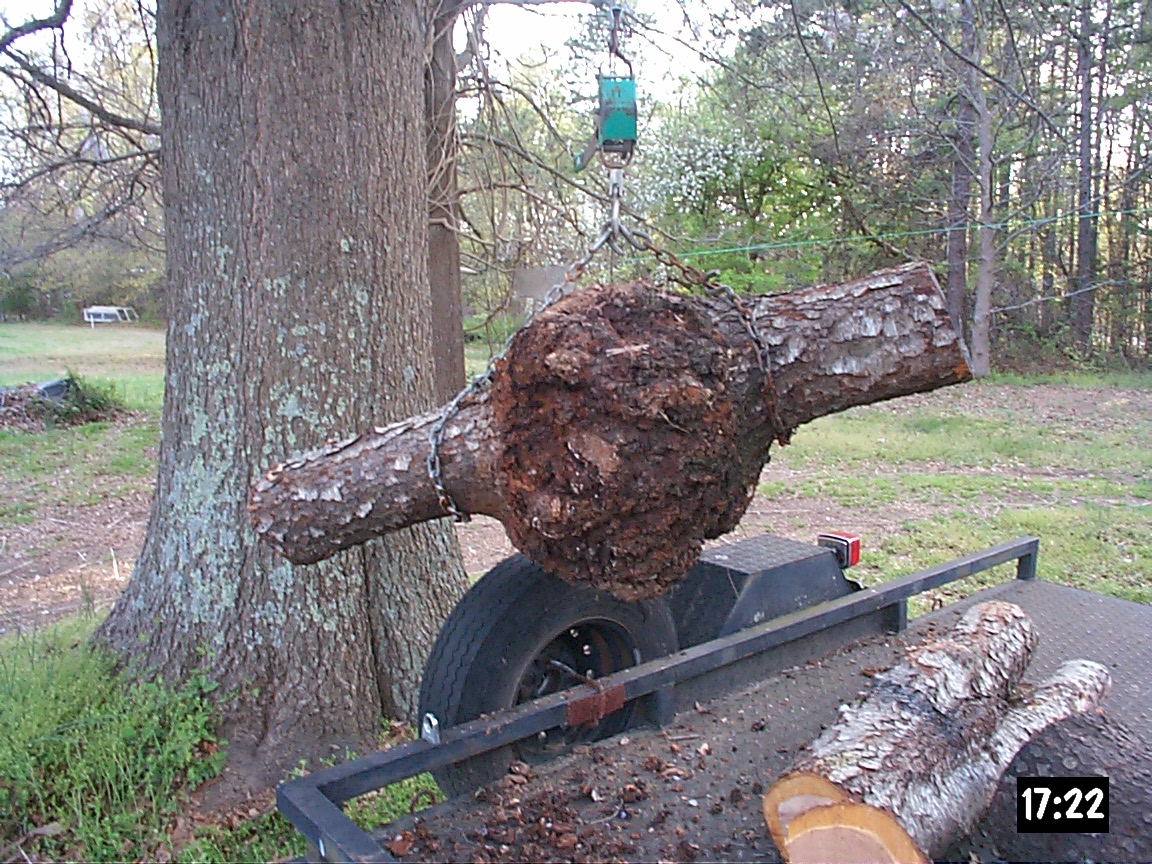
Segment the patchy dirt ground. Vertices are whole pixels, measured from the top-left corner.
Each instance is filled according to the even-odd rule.
[[[86,507],[56,507],[37,512],[32,522],[0,529],[0,635],[45,625],[73,613],[110,608],[127,580],[144,538],[150,503],[143,493]],[[826,499],[812,498],[769,499],[758,495],[735,532],[708,544],[717,546],[770,530],[800,540],[810,540],[823,529],[849,529],[874,541],[899,528],[905,520],[924,518],[933,511],[929,505],[912,502],[879,511],[858,511]],[[516,551],[498,520],[476,515],[471,522],[455,526],[467,571],[474,579]],[[805,476],[804,472],[788,471],[794,480]],[[773,480],[781,479],[781,473],[768,469]]]
[[[38,510],[34,521],[0,529],[0,616],[0,635],[22,628],[35,627],[84,610],[93,610],[110,606],[124,586],[143,540],[151,496],[138,493],[86,507],[54,507]]]
[[[108,608],[128,578],[144,537],[150,501],[145,490],[84,507],[39,507],[25,524],[0,527],[0,635],[22,628],[39,626],[86,608]],[[1117,434],[1138,436],[1152,428],[1152,390],[1071,387],[1053,385],[956,387],[904,398],[867,409],[893,413],[928,412],[947,417],[972,417],[1034,424],[1090,435]],[[736,531],[712,543],[721,544],[766,531],[809,542],[818,531],[828,529],[851,530],[875,544],[910,521],[921,520],[941,512],[940,506],[916,500],[900,500],[881,507],[848,507],[828,497],[786,495],[777,497],[756,496]],[[456,527],[467,571],[475,578],[515,551],[498,521],[480,516]],[[1021,479],[1068,479],[1098,477],[1134,483],[1150,479],[1122,470],[1102,472],[1061,468],[1026,468],[1008,463],[994,468],[964,469],[966,475],[986,474]],[[816,468],[791,467],[779,459],[767,467],[763,481],[796,488],[818,475]],[[1026,496],[1015,502],[1001,495],[994,500],[967,502],[965,508],[1029,506]],[[916,470],[958,473],[957,468],[918,462]],[[899,466],[877,464],[859,469],[881,473],[900,472]]]

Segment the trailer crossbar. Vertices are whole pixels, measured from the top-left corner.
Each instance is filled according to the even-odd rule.
[[[598,680],[602,693],[587,684],[534,700],[504,711],[440,731],[440,743],[417,740],[309,774],[277,787],[277,807],[325,861],[354,862],[392,862],[396,861],[374,838],[354,824],[339,807],[343,802],[423,772],[431,771],[571,723],[573,717],[583,717],[581,705],[591,695],[622,694],[623,702],[630,702],[840,624],[903,604],[914,595],[1015,560],[1017,579],[1035,579],[1039,539],[1027,536],[772,620],[612,674]]]

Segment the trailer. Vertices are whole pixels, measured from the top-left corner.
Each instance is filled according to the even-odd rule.
[[[1038,538],[1026,536],[865,590],[845,575],[859,547],[847,535],[829,535],[812,545],[765,535],[710,549],[669,597],[630,605],[586,588],[558,584],[520,555],[499,564],[474,586],[445,623],[425,670],[421,739],[295,779],[277,789],[277,807],[308,841],[310,860],[343,861],[517,859],[517,846],[501,842],[519,834],[493,828],[493,812],[520,811],[537,784],[551,789],[549,801],[564,800],[568,820],[592,827],[551,838],[557,855],[596,858],[589,846],[600,841],[600,855],[623,859],[777,860],[754,801],[794,754],[859,693],[869,669],[890,665],[902,645],[922,639],[971,603],[988,598],[1011,600],[1036,619],[1042,638],[1037,673],[1073,655],[1107,664],[1116,682],[1103,717],[1061,725],[1021,751],[982,827],[958,855],[1064,860],[1149,860],[1152,828],[1152,753],[1146,739],[1152,720],[1152,608],[1036,580]],[[1112,833],[1099,835],[1036,835],[1016,834],[1013,772],[1045,776],[1102,773],[1112,778]],[[360,830],[340,809],[344,802],[427,770],[452,799],[373,833]],[[1015,562],[1015,579],[908,623],[908,599],[967,576]],[[693,780],[655,774],[679,741],[701,743]],[[616,800],[607,774],[638,779]],[[468,794],[483,785],[488,804]]]
[[[89,324],[94,329],[97,323],[135,323],[140,319],[133,307],[105,306],[91,306],[84,308],[82,313],[84,322]]]

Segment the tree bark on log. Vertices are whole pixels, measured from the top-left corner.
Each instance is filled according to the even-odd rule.
[[[969,380],[966,351],[952,326],[940,288],[927,264],[915,263],[842,284],[745,299],[745,304],[769,349],[774,395],[743,317],[727,298],[676,295],[641,284],[589,287],[555,303],[518,333],[487,387],[465,398],[448,426],[440,449],[443,483],[462,512],[487,514],[503,522],[514,544],[538,565],[569,581],[584,581],[629,601],[656,596],[678,581],[697,560],[704,541],[734,529],[750,501],[777,432],[771,419],[773,401],[785,437],[802,423],[851,407]],[[436,411],[354,437],[276,466],[253,487],[249,508],[257,535],[295,563],[312,563],[387,531],[444,515],[425,469]]]
[[[994,600],[971,607],[946,638],[910,649],[905,662],[876,677],[870,693],[860,705],[842,707],[840,719],[809,746],[808,751],[764,796],[763,809],[770,833],[787,861],[896,861],[925,860],[940,854],[975,825],[991,801],[1001,777],[1019,750],[1048,725],[1097,707],[1112,684],[1104,666],[1085,660],[1068,661],[1035,690],[1020,685],[1038,639],[1030,620],[1017,605]]]

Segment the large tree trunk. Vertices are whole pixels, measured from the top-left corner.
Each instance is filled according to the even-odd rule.
[[[426,275],[427,225],[423,49],[426,31],[422,7],[415,2],[259,3],[243,6],[161,0],[158,19],[169,294],[166,385],[158,479],[147,535],[133,577],[97,636],[138,667],[178,678],[200,668],[234,698],[222,703],[232,762],[248,757],[252,783],[278,779],[298,758],[330,753],[329,745],[373,748],[380,715],[413,716],[423,662],[442,620],[467,585],[453,531],[445,521],[413,527],[310,567],[293,566],[257,544],[245,513],[249,483],[274,455],[308,450],[330,435],[406,416],[434,405],[429,294]]]
[[[967,277],[967,242],[970,219],[970,197],[974,163],[975,111],[972,99],[976,87],[975,70],[968,64],[958,60],[954,65],[960,87],[957,96],[957,110],[950,192],[947,214],[948,233],[947,240],[947,305],[958,333],[963,336],[966,323]],[[960,51],[963,57],[974,60],[976,49],[975,15],[972,0],[962,0],[960,7],[961,46]]]
[[[465,385],[463,321],[458,230],[458,199],[456,161],[458,149],[455,106],[456,56],[453,44],[453,31],[460,5],[458,0],[433,4],[432,47],[425,78],[425,106],[427,134],[429,224],[428,271],[432,305],[432,332],[436,400],[447,401]]]
[[[1078,74],[1080,93],[1078,196],[1076,289],[1079,293],[1071,298],[1072,330],[1076,347],[1084,357],[1090,353],[1095,304],[1095,293],[1092,289],[1096,278],[1097,226],[1097,203],[1093,197],[1092,167],[1093,118],[1092,105],[1092,69],[1093,65],[1091,7],[1091,0],[1082,0],[1080,27],[1078,42]]]
[[[678,580],[698,558],[703,540],[733,530],[752,497],[772,440],[815,418],[845,408],[968,380],[966,358],[931,270],[923,262],[877,273],[854,282],[750,299],[751,313],[769,346],[777,400],[766,380],[744,320],[726,298],[681,297],[641,285],[585,288],[547,309],[516,337],[487,390],[468,397],[447,428],[440,454],[444,484],[462,511],[488,514],[503,521],[514,544],[540,565],[567,580],[588,582],[628,600],[656,596]],[[443,513],[425,469],[435,412],[338,443],[273,469],[254,487],[251,510],[257,533],[294,562],[314,562],[369,538]]]
[[[1050,724],[1096,707],[1111,688],[1110,676],[1102,665],[1084,660],[1069,661],[1030,694],[1019,687],[1038,639],[1029,618],[1014,604],[993,600],[970,608],[945,639],[910,649],[905,662],[878,676],[867,698],[859,705],[841,708],[840,719],[807,748],[806,754],[764,795],[763,808],[771,836],[789,862],[862,860],[908,862],[938,856],[973,827],[990,804],[1001,777],[1020,748]]]
[[[980,214],[979,241],[979,262],[971,331],[972,367],[973,374],[978,377],[987,377],[990,373],[991,300],[995,274],[995,234],[992,195],[992,120],[983,89],[978,85],[975,98],[977,111]]]

